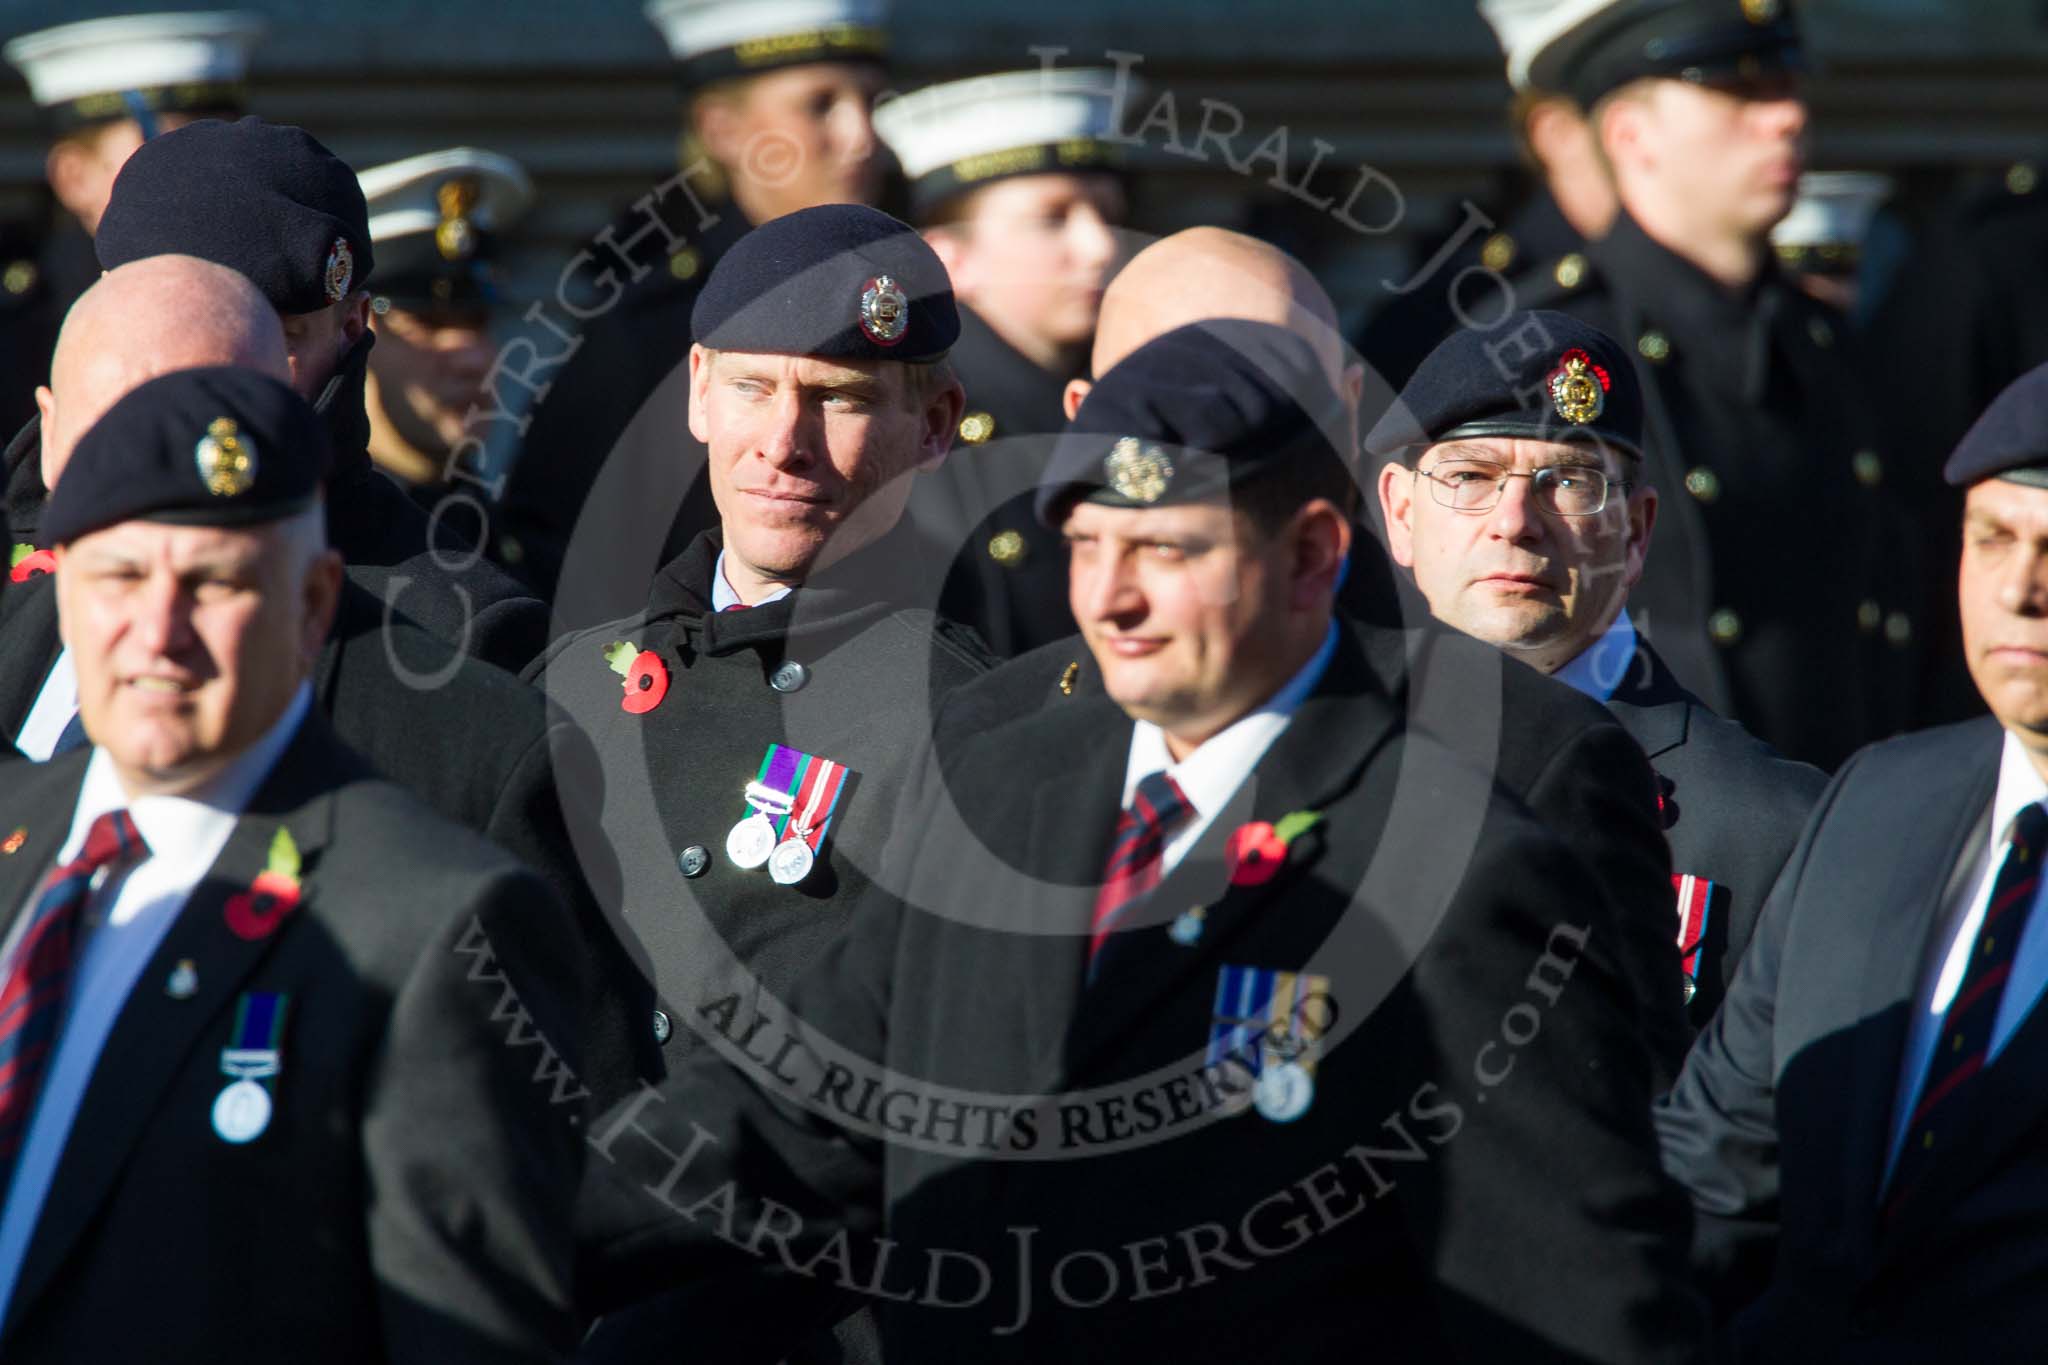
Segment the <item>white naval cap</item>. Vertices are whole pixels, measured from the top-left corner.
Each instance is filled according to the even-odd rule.
[[[1877,212],[1895,189],[1891,177],[1871,172],[1815,172],[1801,175],[1794,207],[1772,230],[1771,239],[1777,254],[1786,267],[1803,271],[1853,271],[1859,263],[1861,247]]]
[[[1555,40],[1574,29],[1586,17],[1613,6],[1615,0],[1479,0],[1478,7],[1481,16],[1492,28],[1507,60],[1507,79],[1517,93],[1530,89],[1529,74],[1534,57]]]
[[[887,52],[887,0],[648,0],[643,13],[661,32],[688,86],[810,62],[880,60]]]
[[[27,78],[33,100],[61,130],[128,116],[144,119],[155,113],[177,111],[240,111],[250,51],[268,27],[260,15],[244,12],[208,12],[139,14],[76,22],[16,37],[0,49],[0,53]]]
[[[1101,68],[1048,68],[982,76],[936,85],[878,104],[873,115],[876,134],[892,148],[911,186],[914,213],[921,214],[952,195],[1013,175],[1116,169],[1123,163],[1114,122],[1118,105],[1117,72]]]
[[[367,205],[369,234],[376,247],[376,269],[370,286],[375,297],[406,308],[487,302],[494,294],[488,264],[500,235],[527,212],[535,196],[530,178],[520,163],[502,154],[470,147],[458,147],[425,153],[364,170],[357,176]]]

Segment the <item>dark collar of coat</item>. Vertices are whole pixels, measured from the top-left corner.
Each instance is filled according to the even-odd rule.
[[[721,613],[712,609],[712,582],[722,544],[722,533],[715,528],[699,535],[688,548],[660,572],[651,588],[644,619],[651,623],[669,620],[685,630],[701,635],[701,651],[714,657],[791,638],[853,635],[931,594],[921,583],[924,557],[908,528],[902,525],[805,582],[801,587],[773,603]]]
[[[998,418],[995,438],[1055,433],[1062,429],[1062,404],[1067,381],[1081,373],[1064,374],[1045,370],[1002,339],[988,323],[966,305],[959,305],[961,332],[949,355],[967,390],[967,412],[988,411]]]
[[[1647,641],[1638,636],[1636,654],[1606,705],[1650,758],[1683,744],[1687,737],[1691,708],[1704,705],[1678,682]]]
[[[40,415],[29,419],[7,444],[3,456],[6,473],[6,515],[12,543],[35,543],[41,512],[49,496],[40,473]]]
[[[329,485],[341,485],[370,475],[374,471],[367,449],[370,432],[366,392],[367,360],[376,336],[368,329],[344,356],[313,404],[328,432],[333,451]]]

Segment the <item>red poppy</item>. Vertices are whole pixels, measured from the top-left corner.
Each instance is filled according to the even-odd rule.
[[[1226,855],[1230,868],[1230,880],[1233,885],[1256,886],[1271,880],[1283,866],[1287,855],[1287,843],[1282,840],[1272,824],[1261,821],[1246,824],[1233,831],[1226,844]]]
[[[54,572],[55,560],[53,552],[47,549],[38,549],[24,556],[12,566],[9,577],[13,583],[23,583],[34,577]]]
[[[232,895],[225,904],[224,917],[229,930],[245,940],[256,941],[271,935],[296,907],[300,896],[300,883],[294,878],[274,871],[265,871],[257,875],[248,891]]]
[[[669,683],[668,672],[659,655],[651,650],[642,650],[632,660],[625,673],[623,688],[622,709],[631,714],[645,714],[658,706],[665,696]]]

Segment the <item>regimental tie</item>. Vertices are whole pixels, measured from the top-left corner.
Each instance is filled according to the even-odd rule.
[[[103,867],[115,869],[147,857],[149,852],[131,816],[124,810],[101,814],[89,828],[81,853],[73,862],[55,868],[36,896],[0,987],[0,1190],[4,1190],[18,1155],[62,1019],[74,973],[82,912],[88,901],[94,876]]]
[[[2048,809],[2036,802],[2023,807],[2014,820],[2010,847],[1996,878],[1959,987],[1944,1016],[1935,1049],[1895,1165],[1884,1210],[1888,1218],[1909,1195],[1944,1148],[1944,1138],[1952,1139],[1966,1121],[1980,1087],[1977,1082],[1986,1065],[2002,997],[2025,925],[2040,886],[2042,855],[2048,848]]]
[[[1093,913],[1089,957],[1091,975],[1105,939],[1129,908],[1155,888],[1160,878],[1165,846],[1179,827],[1193,814],[1193,807],[1174,780],[1162,771],[1145,776],[1137,785],[1131,806],[1121,813]]]

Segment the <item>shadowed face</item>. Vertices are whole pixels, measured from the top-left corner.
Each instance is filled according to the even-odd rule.
[[[1642,571],[1657,497],[1649,488],[1610,489],[1602,511],[1568,516],[1547,505],[1574,477],[1597,472],[1617,481],[1635,474],[1624,456],[1583,446],[1519,438],[1487,437],[1439,444],[1422,453],[1414,470],[1390,463],[1381,472],[1379,488],[1392,558],[1411,572],[1433,615],[1550,673],[1581,653],[1611,625]],[[1509,477],[1491,509],[1473,512],[1445,505],[1442,497],[1458,498],[1460,485],[1490,490],[1501,469],[1542,477],[1549,488],[1539,494],[1535,477]]]
[[[1970,675],[1991,712],[2038,755],[2048,751],[2048,490],[1991,478],[1972,487],[1967,494],[1958,589],[1963,642]]]
[[[216,773],[275,724],[310,667],[331,621],[341,579],[340,558],[325,549],[306,555],[282,525],[230,529],[129,521],[82,536],[59,550],[56,575],[62,635],[76,666],[82,723],[95,744],[107,750],[131,795],[188,789]]]

